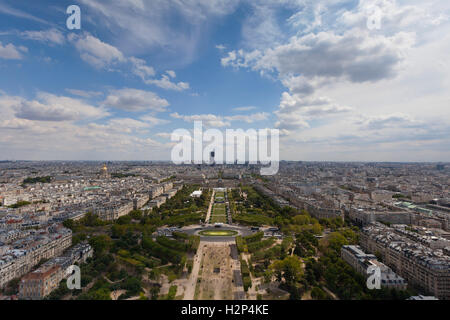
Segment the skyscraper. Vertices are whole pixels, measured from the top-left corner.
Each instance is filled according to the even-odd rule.
[[[210,152],[210,163],[211,165],[215,165],[215,152],[214,150]]]

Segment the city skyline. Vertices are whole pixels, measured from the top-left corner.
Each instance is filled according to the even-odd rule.
[[[276,175],[262,176],[258,166],[225,166],[219,165],[179,166],[169,162],[0,162],[0,300],[155,300],[214,300],[214,307],[222,300],[248,301],[255,300],[318,300],[449,300],[450,228],[449,165],[414,163],[353,163],[281,162]]]
[[[211,1],[195,0],[185,2],[133,1],[115,1],[108,4],[98,0],[58,1],[45,0],[31,3],[23,1],[1,1],[0,6],[0,73],[5,76],[0,77],[0,136],[1,160],[29,160],[168,161],[173,144],[169,136],[177,128],[193,130],[194,121],[201,120],[207,128],[228,129],[272,128],[280,130],[280,160],[303,161],[408,162],[450,162],[449,57],[450,3],[438,0],[432,2],[383,0],[371,1],[336,0],[330,1],[287,0],[281,1],[215,0]],[[68,30],[66,8],[73,3],[81,8],[81,30]]]

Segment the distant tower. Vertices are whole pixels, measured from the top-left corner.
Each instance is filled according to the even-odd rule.
[[[210,152],[210,164],[213,165],[215,164],[215,152],[214,150]]]
[[[102,178],[104,179],[108,179],[109,177],[108,169],[105,163],[102,168],[101,175]]]

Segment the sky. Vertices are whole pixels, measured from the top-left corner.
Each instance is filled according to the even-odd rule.
[[[326,161],[450,161],[450,2],[445,0],[174,0],[0,0],[0,160],[169,160],[174,143],[170,133],[181,128],[192,131],[196,120],[202,120],[205,128],[230,129],[278,129],[280,133],[280,159],[285,160]],[[81,10],[81,30],[68,30],[66,8],[77,4]]]

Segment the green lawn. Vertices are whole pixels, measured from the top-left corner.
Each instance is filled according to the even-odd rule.
[[[225,195],[224,192],[216,192],[215,194],[215,198],[224,198]]]
[[[226,209],[226,204],[224,203],[214,203],[213,208],[211,215],[210,223],[225,223],[227,222]],[[219,192],[215,194],[217,199],[217,197],[222,197],[223,199],[223,192]]]
[[[212,215],[226,215],[226,211],[225,208],[217,208],[219,209],[214,209],[212,213]]]
[[[228,222],[226,220],[226,216],[224,215],[213,215],[212,217],[211,215],[210,223],[224,223]]]

